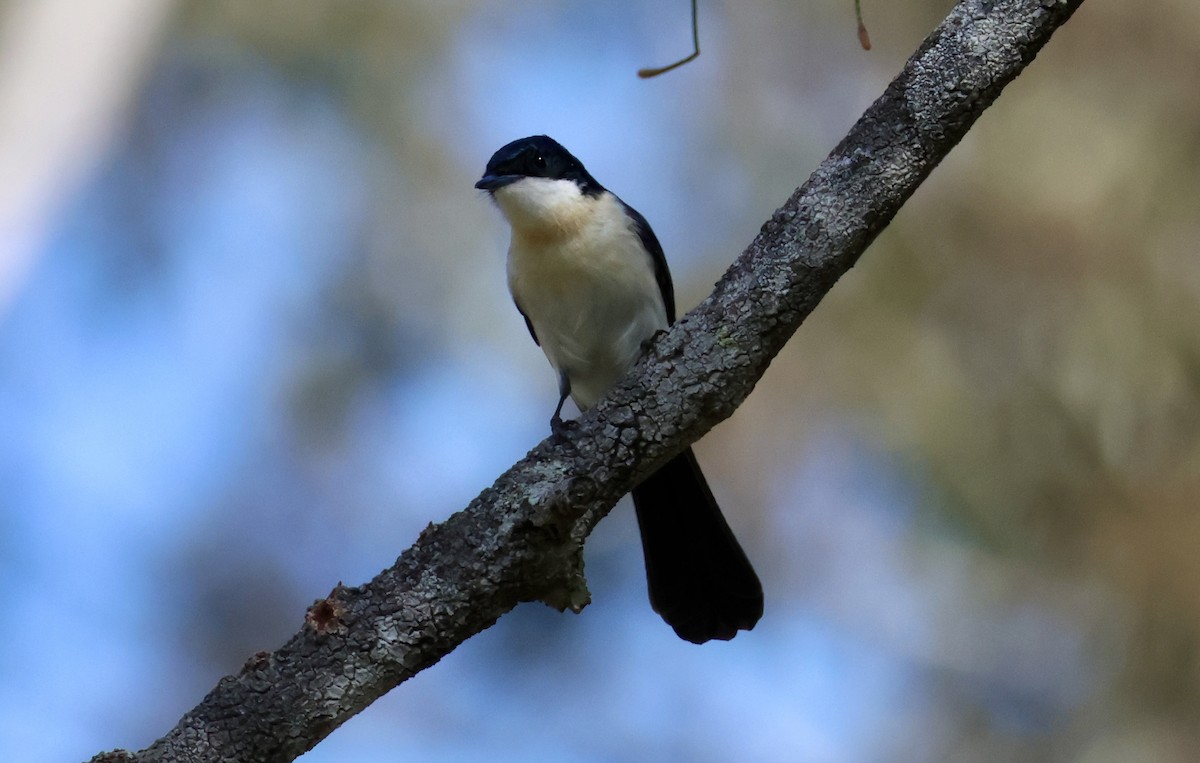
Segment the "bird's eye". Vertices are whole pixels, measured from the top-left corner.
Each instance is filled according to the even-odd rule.
[[[533,164],[536,169],[542,170],[546,168],[546,161],[544,157],[540,154],[536,154],[533,158]]]

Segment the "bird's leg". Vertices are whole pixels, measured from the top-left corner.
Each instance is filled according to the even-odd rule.
[[[654,344],[659,338],[667,333],[667,329],[657,329],[647,338],[641,342],[641,351],[643,356],[649,353]]]
[[[571,387],[569,378],[565,372],[559,372],[559,389],[560,397],[550,422],[552,433],[557,434],[561,434],[568,427],[568,423],[563,421],[561,417],[561,411],[566,401],[570,394]]]

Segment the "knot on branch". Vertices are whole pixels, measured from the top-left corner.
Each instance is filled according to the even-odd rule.
[[[310,607],[305,616],[305,625],[319,636],[344,633],[347,629],[343,619],[346,611],[341,598],[345,588],[344,584],[340,581],[326,598],[317,600]]]

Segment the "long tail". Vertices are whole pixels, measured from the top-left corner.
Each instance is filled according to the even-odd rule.
[[[741,630],[751,630],[763,614],[763,593],[759,579],[724,518],[706,482],[690,447],[658,470],[632,491],[643,547],[651,605],[682,639],[699,644],[711,639],[730,640]]]

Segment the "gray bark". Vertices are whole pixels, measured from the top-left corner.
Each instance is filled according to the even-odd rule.
[[[362,586],[339,587],[309,610],[302,628],[278,650],[253,656],[238,675],[227,676],[167,734],[142,752],[113,751],[93,761],[290,761],[311,748],[355,713],[490,625],[520,602],[540,600],[561,609],[580,610],[589,600],[582,569],[582,544],[596,523],[639,480],[729,416],[744,401],[784,343],[1006,85],[1017,76],[1083,0],[963,0],[923,43],[899,74],[816,171],[766,223],[705,301],[660,338],[630,375],[562,437],[546,439],[465,508],[442,523],[429,526],[393,566]]]

